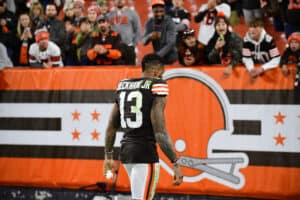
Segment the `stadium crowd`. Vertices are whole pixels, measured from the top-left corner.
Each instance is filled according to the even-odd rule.
[[[186,9],[184,0],[146,0],[152,10],[144,25],[144,34],[142,27],[140,15],[146,13],[138,13],[134,7],[134,0],[99,0],[95,1],[73,0],[30,0],[24,1],[16,0],[12,1],[0,0],[0,68],[29,66],[34,67],[92,66],[111,65],[138,65],[139,44],[145,45],[152,44],[154,53],[163,58],[165,64],[180,66],[218,65],[225,66],[223,75],[230,75],[234,67],[239,64],[244,64],[252,77],[256,78],[265,71],[280,66],[284,75],[289,73],[287,65],[292,63],[298,66],[298,76],[299,78],[300,51],[300,2],[291,0],[209,0],[198,8]],[[273,18],[274,30],[283,32],[287,40],[286,48],[281,55],[272,36],[264,27],[265,18]],[[234,32],[232,27],[239,23],[242,17],[249,28],[244,36]],[[199,25],[199,31],[195,31],[191,25],[192,22]]]

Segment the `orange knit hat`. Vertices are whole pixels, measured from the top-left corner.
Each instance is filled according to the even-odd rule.
[[[288,39],[288,43],[289,43],[293,40],[299,41],[297,42],[300,43],[300,32],[295,32],[291,34]]]

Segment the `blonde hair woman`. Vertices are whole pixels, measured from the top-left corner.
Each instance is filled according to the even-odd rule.
[[[29,48],[28,48],[34,41],[34,36],[33,25],[29,15],[25,13],[20,15],[19,18],[17,25],[17,34],[19,42],[18,44],[19,49],[18,50],[19,55],[18,64],[19,65],[25,66],[29,64],[28,52]]]
[[[38,2],[33,2],[30,8],[29,15],[33,23],[33,25],[34,29],[39,28],[43,25],[44,17],[44,12],[43,7],[41,3],[37,1]]]

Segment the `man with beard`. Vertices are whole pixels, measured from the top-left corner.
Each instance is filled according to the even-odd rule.
[[[152,7],[153,17],[152,17],[146,21],[145,30],[144,37],[143,35],[142,42],[145,46],[151,41],[155,53],[161,57],[165,64],[171,64],[175,62],[178,58],[176,44],[176,26],[171,17],[165,14],[165,4],[163,0],[152,0]]]
[[[141,25],[140,18],[138,14],[135,10],[131,9],[125,5],[126,0],[113,0],[114,6],[111,10],[107,15],[108,18],[111,25],[111,29],[119,33],[120,33],[121,38],[124,45],[124,55],[123,53],[124,64],[133,65],[137,64],[136,63],[136,56],[135,49],[137,46],[142,34],[142,30]]]
[[[113,31],[110,29],[110,25],[108,21],[105,16],[101,15],[98,19],[99,33],[92,36],[89,50],[88,49],[87,55],[92,64],[99,65],[115,65],[120,64],[121,60],[122,52],[121,47],[122,49],[122,45],[121,38],[118,32]]]
[[[59,47],[53,42],[49,40],[49,32],[44,28],[40,29],[38,29],[35,33],[35,40],[36,42],[31,45],[29,49],[29,62],[30,66],[35,67],[45,67],[43,68],[59,67],[63,66],[63,64],[61,56],[61,51]]]
[[[55,4],[51,3],[46,5],[46,15],[47,19],[46,20],[45,25],[49,32],[50,36],[50,40],[57,44],[61,49],[61,51],[63,59],[64,59],[65,55],[66,44],[65,43],[67,39],[67,36],[64,24],[62,21],[57,19],[57,9]]]

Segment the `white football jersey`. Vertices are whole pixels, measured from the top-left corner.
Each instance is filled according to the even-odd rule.
[[[47,63],[51,62],[52,64],[52,66],[63,66],[62,58],[61,55],[61,51],[60,49],[54,42],[50,41],[49,42],[47,49],[43,51],[40,51],[38,44],[39,43],[34,43],[30,46],[29,53],[29,63],[32,64],[41,64],[42,67],[43,65],[43,63]]]
[[[200,24],[198,38],[199,41],[205,45],[207,45],[209,41],[212,37],[214,35],[215,29],[214,25],[216,16],[218,12],[223,12],[226,17],[229,18],[231,13],[231,9],[229,5],[225,3],[218,4],[215,9],[217,10],[216,11],[214,10],[212,11],[208,10]],[[207,4],[205,4],[200,7],[199,12],[203,12],[203,11],[207,10]]]

